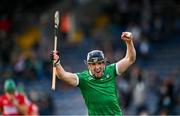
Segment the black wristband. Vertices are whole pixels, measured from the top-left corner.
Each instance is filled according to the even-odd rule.
[[[60,64],[60,57],[54,64],[53,62],[53,67],[55,67]]]

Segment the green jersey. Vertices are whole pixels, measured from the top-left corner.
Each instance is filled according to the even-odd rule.
[[[119,97],[117,92],[116,81],[117,72],[116,71],[116,66],[115,64],[111,64],[111,65],[106,66],[104,73],[104,74],[101,78],[97,79],[96,79],[90,74],[88,70],[85,71],[80,73],[76,73],[77,76],[79,80],[79,82],[78,86],[80,89],[88,109],[88,114],[91,115],[122,115],[122,114],[119,103]]]

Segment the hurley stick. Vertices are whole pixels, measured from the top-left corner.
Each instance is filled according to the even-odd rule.
[[[55,26],[54,31],[54,51],[58,50],[57,49],[57,39],[59,24],[59,13],[60,12],[56,11],[54,17],[54,22]],[[55,90],[56,82],[56,68],[54,64],[54,61],[53,64],[53,68],[52,81],[52,85],[51,89],[54,90]]]

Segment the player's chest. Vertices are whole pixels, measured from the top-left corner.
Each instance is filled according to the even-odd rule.
[[[92,83],[97,84],[95,83],[100,84],[107,83],[112,81],[113,80],[113,76],[109,73],[104,74],[102,77],[99,78],[96,78],[92,76],[90,76],[86,79],[88,83]]]
[[[13,100],[11,97],[5,96],[3,97],[1,102],[3,106],[14,106],[13,101],[15,101],[19,103],[20,103],[21,99],[22,98],[18,96],[14,96]]]
[[[17,109],[13,104],[12,102],[7,99],[4,99],[2,102],[3,106],[3,110],[4,114],[16,114],[17,113]]]
[[[5,97],[2,101],[3,106],[12,106],[13,105],[12,101],[6,98]]]

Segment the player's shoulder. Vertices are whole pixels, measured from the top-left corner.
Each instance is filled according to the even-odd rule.
[[[88,70],[84,70],[84,71],[76,73],[76,75],[80,78],[84,78],[89,76],[90,75]]]
[[[81,75],[87,75],[88,74],[88,70],[85,70],[81,72],[77,72],[76,74]]]
[[[105,69],[105,71],[111,73],[109,72],[114,73],[116,70],[116,63],[112,63],[112,64],[107,65]]]
[[[22,93],[20,92],[17,92],[15,93],[16,97],[23,98],[27,97]]]

